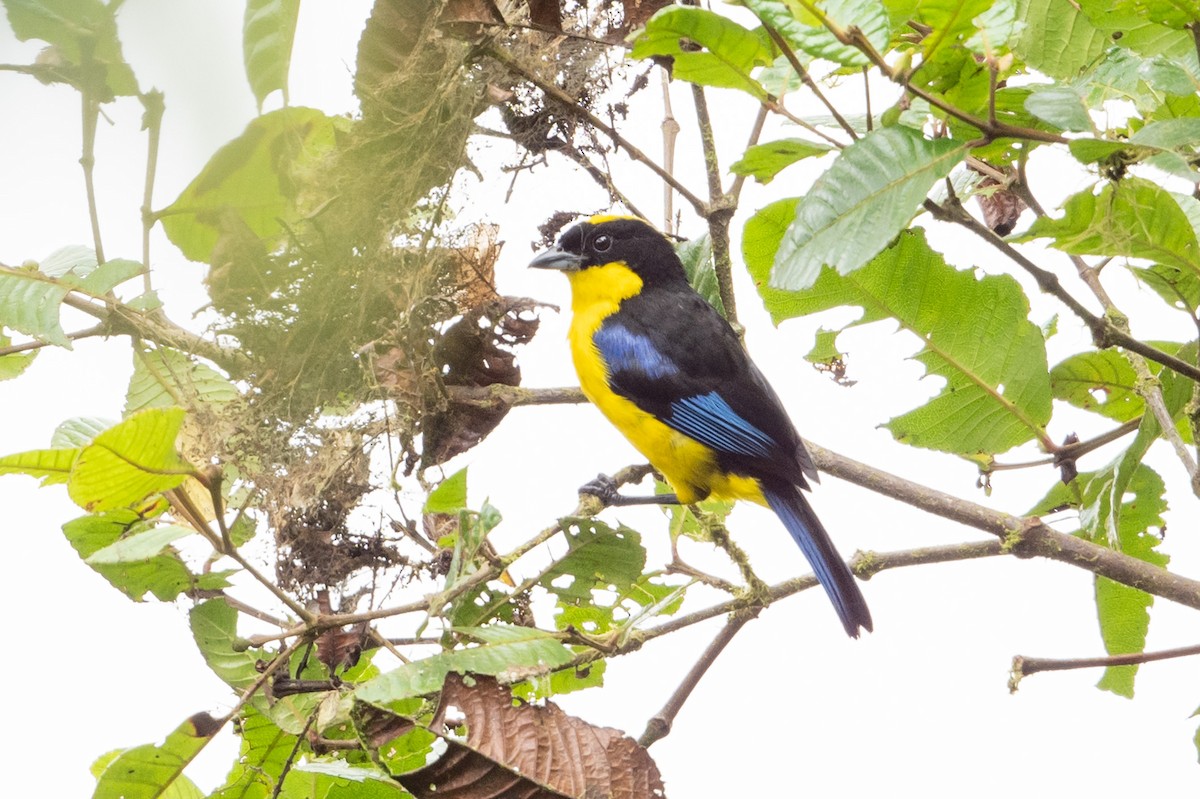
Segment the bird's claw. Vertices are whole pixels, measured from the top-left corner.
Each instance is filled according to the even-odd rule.
[[[600,473],[597,477],[580,487],[578,493],[595,497],[606,506],[615,504],[620,498],[618,487],[612,477]]]

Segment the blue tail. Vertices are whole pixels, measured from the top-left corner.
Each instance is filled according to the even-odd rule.
[[[869,610],[855,577],[837,552],[828,534],[799,488],[793,485],[769,486],[763,485],[763,492],[769,507],[776,513],[799,546],[831,600],[848,635],[858,638],[860,628],[872,631],[872,622]]]

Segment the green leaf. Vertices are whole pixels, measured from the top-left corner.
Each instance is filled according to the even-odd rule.
[[[175,600],[182,593],[198,588],[201,582],[218,576],[223,582],[223,575],[206,574],[199,578],[192,574],[176,552],[168,550],[142,560],[108,564],[93,563],[89,559],[98,552],[119,542],[132,528],[143,523],[141,517],[130,510],[81,517],[64,524],[62,529],[69,543],[82,558],[114,587],[135,601],[143,601],[148,592],[163,602]],[[220,584],[211,584],[206,587],[219,588]]]
[[[1160,567],[1167,566],[1168,557],[1156,550],[1161,538],[1149,529],[1165,525],[1162,515],[1167,509],[1164,482],[1152,469],[1143,465],[1136,468],[1121,490],[1118,506],[1119,523],[1116,538],[1110,540],[1108,530],[1111,516],[1115,467],[1126,457],[1124,453],[1102,470],[1079,474],[1070,487],[1057,482],[1049,493],[1030,510],[1031,515],[1066,506],[1079,508],[1081,533],[1098,544],[1111,544],[1131,556]],[[1095,577],[1094,586],[1101,636],[1110,655],[1144,651],[1145,642],[1153,596],[1134,588],[1100,577]],[[1100,688],[1131,697],[1137,666],[1109,667],[1098,684]]]
[[[823,266],[833,266],[842,276],[861,268],[887,245],[888,241],[910,223],[933,183],[949,174],[966,153],[965,145],[947,140],[929,140],[906,128],[894,127],[874,131],[841,152],[828,171],[821,176],[796,207],[796,216],[775,255],[771,284],[778,288],[801,290],[813,286]]]
[[[38,265],[38,271],[51,278],[61,278],[72,277],[83,279],[99,267],[94,249],[80,245],[68,245],[53,252],[42,260]]]
[[[221,404],[239,398],[239,392],[231,382],[213,368],[179,351],[162,346],[152,347],[143,345],[134,347],[134,370],[127,390],[124,414],[129,415],[148,408],[162,408],[174,406],[193,407]]]
[[[0,267],[0,324],[46,343],[71,349],[71,344],[59,322],[61,303],[71,289],[36,270],[28,268],[14,269]]]
[[[634,41],[631,54],[635,60],[666,55],[673,59],[672,74],[677,78],[702,85],[743,90],[760,99],[766,99],[767,92],[751,75],[753,69],[771,64],[775,56],[764,36],[746,29],[734,21],[706,9],[678,6],[670,6],[655,13]],[[700,46],[701,50],[685,49],[686,41]]]
[[[562,601],[578,604],[594,604],[593,591],[606,590],[620,593],[632,586],[641,575],[646,563],[646,553],[641,543],[641,536],[634,530],[620,525],[616,530],[603,523],[592,519],[564,519],[564,534],[569,550],[548,570],[540,581],[543,587]]]
[[[194,607],[188,614],[193,637],[204,659],[217,676],[236,691],[243,691],[251,686],[260,676],[257,665],[264,656],[260,650],[250,650],[240,645],[241,640],[237,633],[238,612],[222,598],[206,601]]]
[[[774,292],[763,297],[775,320],[806,315],[845,305],[862,307],[863,315],[853,326],[891,317],[921,340],[923,347],[915,357],[931,374],[946,379],[941,392],[926,405],[891,420],[886,426],[904,443],[970,456],[1001,452],[1043,434],[1051,413],[1051,397],[1044,340],[1039,329],[1028,320],[1029,305],[1017,282],[1009,276],[977,276],[971,271],[956,271],[928,246],[920,229],[903,232],[897,241],[864,268],[843,277],[831,269],[824,270],[810,292]],[[768,264],[747,252],[747,266],[761,286]],[[747,238],[752,234],[751,220],[746,227]]]
[[[157,555],[171,543],[181,538],[195,534],[194,530],[178,525],[161,525],[118,540],[94,553],[85,559],[88,564],[95,566],[147,560]]]
[[[767,184],[783,169],[801,160],[828,152],[831,148],[829,144],[818,143],[798,138],[790,138],[752,146],[747,149],[741,159],[731,165],[730,171],[736,174],[752,177],[760,183]]]
[[[117,286],[146,272],[143,266],[140,262],[127,259],[113,259],[98,267],[76,283],[80,289],[95,296],[101,296],[108,293]]]
[[[75,502],[89,511],[98,512],[137,505],[150,496],[179,486],[195,469],[181,459],[175,448],[175,441],[186,414],[179,408],[142,410],[96,436],[92,443],[81,450],[72,467],[68,481],[68,494]]]
[[[382,704],[401,699],[429,694],[440,690],[446,675],[451,672],[493,675],[525,676],[526,671],[540,673],[565,666],[573,657],[573,653],[551,634],[534,628],[493,625],[485,627],[454,628],[458,632],[484,642],[476,646],[439,653],[424,659],[405,664],[360,685],[355,692],[358,699],[375,704]]]
[[[37,350],[24,353],[16,353],[0,356],[0,381],[16,378],[22,374],[31,364],[37,355]],[[9,347],[12,343],[11,338],[5,335],[0,334],[0,348]]]
[[[157,213],[169,238],[190,260],[208,262],[220,237],[224,235],[252,234],[265,242],[273,242],[285,231],[285,226],[301,219],[300,199],[297,195],[297,172],[333,147],[336,121],[316,109],[288,106],[253,119],[241,135],[218,150],[197,176],[171,205]]]
[[[428,496],[423,511],[425,513],[435,513],[456,514],[467,507],[467,468],[464,467],[441,482]]]
[[[1017,0],[1018,16],[1025,24],[1013,45],[1014,53],[1030,67],[1053,79],[1066,80],[1076,77],[1100,55],[1109,44],[1108,36],[1094,26],[1091,20],[1074,4],[1063,4],[1055,0]]]
[[[59,424],[51,436],[51,446],[55,448],[82,448],[91,443],[100,433],[116,424],[114,421],[98,417],[75,417]]]
[[[285,104],[287,99],[287,81],[300,4],[299,0],[247,0],[243,30],[243,50],[246,73],[257,102],[260,113],[265,98],[273,91],[278,90],[282,92]]]
[[[34,450],[0,457],[0,474],[22,474],[41,479],[43,485],[48,485],[67,482],[72,469],[80,453],[78,448]]]
[[[1136,392],[1137,376],[1125,355],[1112,348],[1073,355],[1053,367],[1050,373],[1051,388],[1055,399],[1063,400],[1075,406],[1121,422],[1137,418],[1144,412],[1144,399]]]
[[[297,749],[298,738],[282,730],[267,717],[251,706],[243,707],[237,730],[241,740],[239,755],[228,775],[223,786],[212,794],[209,799],[269,799],[275,788],[278,775],[283,774],[287,763]]]
[[[1025,26],[1024,20],[1018,17],[1016,0],[995,0],[989,7],[973,19],[976,30],[963,44],[974,53],[981,56],[994,55],[1006,49]]]
[[[994,0],[922,0],[918,6],[917,20],[930,28],[930,32],[922,38],[920,45],[925,61],[931,60],[939,50],[962,44],[965,39],[976,34],[978,28],[974,21],[976,17],[988,11]]]
[[[1061,130],[1072,131],[1089,131],[1093,129],[1088,110],[1078,92],[1069,86],[1059,85],[1037,87],[1025,100],[1025,107],[1030,113]]]
[[[1021,240],[1050,237],[1058,250],[1077,255],[1106,255],[1144,258],[1200,276],[1200,244],[1195,230],[1188,216],[1171,193],[1147,180],[1132,177],[1106,185],[1097,196],[1089,189],[1067,199],[1062,219],[1038,218]]]
[[[710,236],[706,233],[697,238],[677,243],[675,247],[685,270],[690,285],[719,312],[724,316],[724,309],[721,299],[716,275]]]
[[[168,736],[161,746],[145,745],[127,750],[109,764],[99,777],[93,799],[200,799],[204,795],[183,773],[184,768],[196,757],[219,729],[215,720],[206,713],[199,713],[187,720]]]
[[[14,33],[19,40],[39,39],[53,46],[56,57],[68,65],[83,68],[72,75],[72,84],[86,87],[100,101],[107,102],[118,96],[136,95],[139,91],[132,71],[124,60],[117,34],[115,13],[120,3],[103,3],[99,0],[2,0]],[[75,77],[80,71],[84,77]]]
[[[842,358],[842,353],[837,344],[837,337],[840,331],[821,327],[817,331],[812,349],[804,357],[806,361],[816,364],[829,364],[834,361]]]
[[[792,47],[814,58],[820,58],[848,67],[868,66],[871,61],[856,47],[842,44],[820,20],[806,10],[800,9],[793,13],[794,6],[780,0],[741,0],[742,4],[755,13],[764,24],[776,29]],[[826,18],[843,30],[856,26],[878,52],[885,52],[889,49],[890,25],[884,5],[876,0],[827,0],[818,4]]]

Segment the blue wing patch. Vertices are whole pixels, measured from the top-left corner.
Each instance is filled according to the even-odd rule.
[[[765,457],[770,454],[774,443],[770,437],[735,412],[716,391],[671,402],[670,415],[662,420],[669,426],[720,452],[755,457]]]
[[[638,372],[652,379],[656,379],[679,374],[679,367],[665,355],[659,351],[648,337],[632,332],[620,324],[609,323],[601,326],[593,335],[593,341],[608,367],[610,374],[621,372]]]

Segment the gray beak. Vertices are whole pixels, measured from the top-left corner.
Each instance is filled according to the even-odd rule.
[[[535,256],[528,266],[531,268],[550,269],[567,272],[576,271],[581,267],[584,259],[581,255],[569,252],[560,248],[546,250]]]

